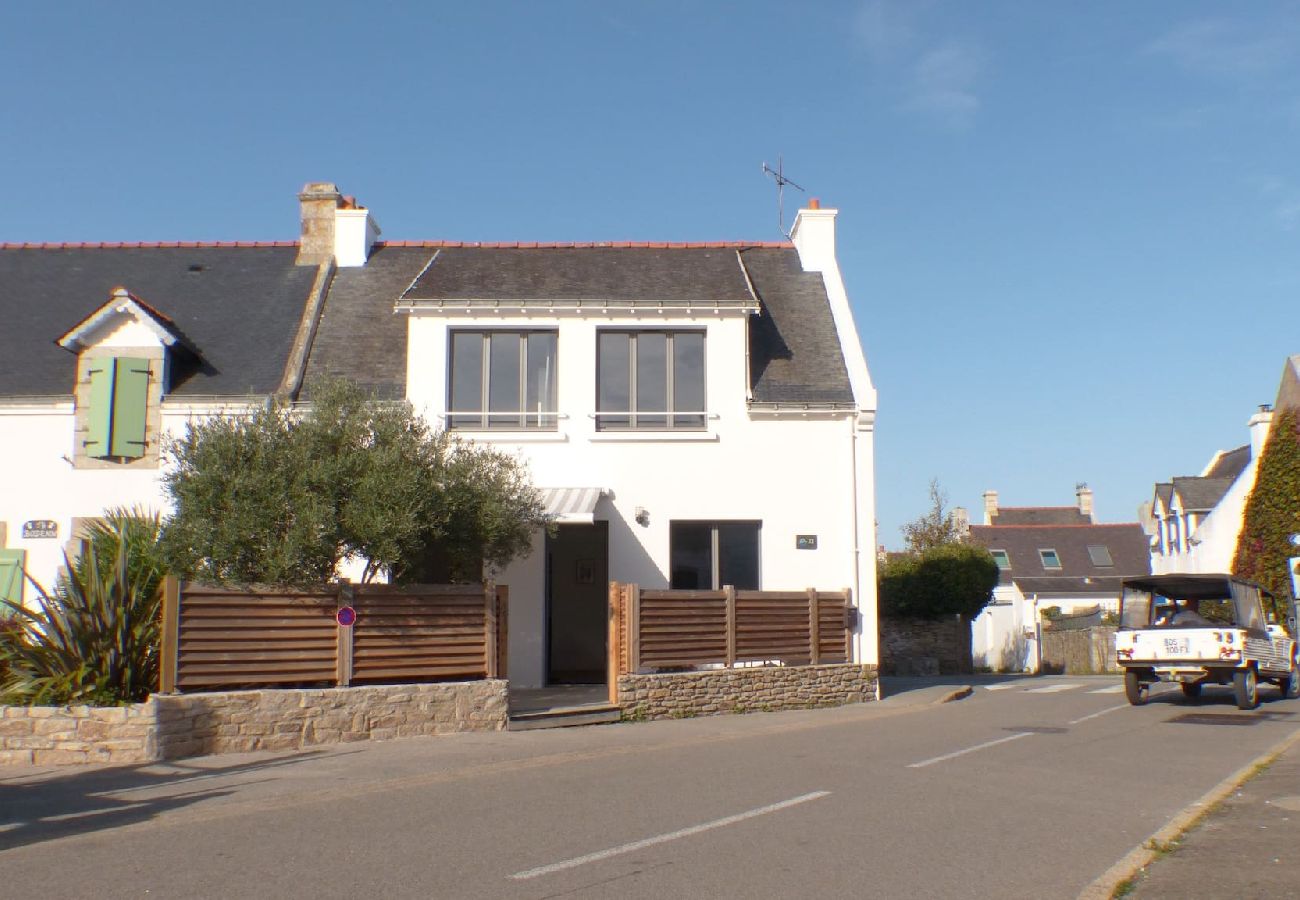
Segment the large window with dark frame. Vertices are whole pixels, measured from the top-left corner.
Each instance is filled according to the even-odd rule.
[[[597,363],[597,430],[704,430],[707,418],[705,388],[705,336],[703,331],[626,331],[602,330],[598,332]]]
[[[761,521],[672,521],[670,525],[670,585],[672,589],[717,590],[727,585],[744,590],[758,590],[760,586],[759,541]]]
[[[557,331],[482,331],[456,330],[451,333],[449,361],[449,411],[446,425],[451,429],[553,430],[557,427],[556,380]]]

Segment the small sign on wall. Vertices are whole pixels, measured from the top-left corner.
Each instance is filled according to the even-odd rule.
[[[816,550],[818,547],[818,535],[796,535],[796,549],[801,550]]]
[[[56,539],[58,535],[58,523],[54,520],[29,520],[22,525],[22,539]]]

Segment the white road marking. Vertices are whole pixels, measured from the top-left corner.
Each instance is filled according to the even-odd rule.
[[[1057,683],[1027,690],[1026,693],[1055,693],[1074,689],[1084,686],[1079,683]]]
[[[1117,684],[1108,687],[1090,691],[1091,694],[1115,694],[1122,693],[1125,689],[1123,684]]]
[[[1003,683],[1001,684],[993,684],[984,686],[987,691],[998,691],[1015,689],[1022,686],[1018,683]]]
[[[1019,732],[1014,734],[940,756],[907,765],[908,768],[922,768],[937,763],[945,761],[987,748],[1033,735],[1036,732]]]
[[[1067,725],[1075,725],[1101,716],[1115,711],[1128,708],[1129,704],[1125,704],[1108,708],[1092,714],[1084,716],[1068,722]],[[1095,693],[1102,693],[1100,692],[1092,692]]]
[[[787,800],[665,834],[637,841],[578,857],[516,873],[508,877],[513,880],[526,880],[579,866],[703,832],[781,810],[830,795],[830,791],[817,791]]]

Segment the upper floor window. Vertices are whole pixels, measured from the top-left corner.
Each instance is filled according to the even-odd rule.
[[[1114,563],[1108,547],[1104,545],[1089,545],[1087,549],[1093,565],[1099,567],[1112,567]]]
[[[449,370],[449,404],[448,427],[463,429],[555,429],[557,424],[556,356],[558,334],[554,331],[452,331]]]
[[[137,459],[145,455],[150,375],[150,361],[143,358],[106,356],[93,358],[88,363],[88,393],[84,416],[85,436],[83,440],[84,456],[97,459]]]
[[[703,331],[621,331],[603,330],[598,333],[597,386],[597,426],[599,430],[638,429],[705,429],[707,416],[705,405],[705,336]]]
[[[1001,570],[1006,570],[1011,568],[1007,551],[1002,549],[992,549],[990,552],[997,566]]]
[[[1049,548],[1047,549],[1039,549],[1039,553],[1044,569],[1061,569],[1062,567],[1057,550]]]

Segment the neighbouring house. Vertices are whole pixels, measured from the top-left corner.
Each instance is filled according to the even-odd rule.
[[[1116,611],[1122,578],[1151,572],[1146,537],[1139,523],[1097,523],[1093,515],[1093,492],[1084,484],[1076,489],[1077,504],[1065,507],[1000,507],[996,490],[984,492],[984,525],[970,525],[968,540],[987,547],[998,565],[1000,578],[991,603],[972,623],[972,656],[975,665],[1003,671],[1037,670],[1037,629],[1041,612],[1054,607],[1064,614]]]
[[[196,417],[236,414],[275,395],[310,401],[303,391],[314,375],[343,375],[385,397],[406,399],[433,424],[525,459],[557,526],[536,534],[531,554],[493,576],[510,587],[509,676],[517,686],[605,680],[608,582],[632,582],[646,588],[849,589],[860,614],[852,642],[852,662],[876,664],[874,429],[876,398],[835,256],[837,211],[812,204],[797,215],[789,242],[479,244],[450,241],[382,241],[372,213],[324,182],[300,192],[301,239],[286,243],[0,244],[0,283],[5,286],[6,328],[0,330],[0,458],[11,484],[0,500],[0,587],[17,600],[31,590],[6,574],[22,566],[48,584],[85,523],[110,505],[161,505],[159,446]]]
[[[1198,476],[1177,476],[1155,485],[1152,499],[1139,509],[1140,520],[1148,537],[1152,571],[1157,574],[1178,573],[1225,573],[1231,570],[1246,503],[1254,485],[1258,466],[1273,416],[1272,407],[1264,405],[1249,419],[1249,443],[1213,455]]]

